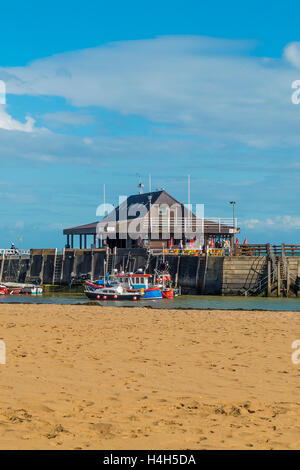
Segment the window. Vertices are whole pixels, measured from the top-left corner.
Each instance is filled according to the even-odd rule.
[[[165,207],[161,206],[160,208],[159,206],[159,215],[166,215],[167,213],[167,209],[169,208]]]

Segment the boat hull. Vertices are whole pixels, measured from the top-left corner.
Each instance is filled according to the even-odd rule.
[[[144,292],[143,299],[162,299],[163,297],[162,293],[160,289],[161,288],[151,288],[149,289],[145,289]]]
[[[128,293],[118,294],[106,293],[104,294],[100,292],[90,291],[85,291],[85,295],[91,300],[108,300],[117,301],[128,300],[135,301],[139,300],[143,297],[141,293],[136,293],[132,294]]]
[[[162,290],[162,297],[165,298],[172,298],[174,297],[174,293],[173,289],[170,289],[166,290]]]

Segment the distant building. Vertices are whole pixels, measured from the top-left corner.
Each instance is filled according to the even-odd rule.
[[[67,247],[74,248],[74,235],[79,237],[79,248],[88,248],[88,236],[92,238],[92,247],[97,248],[107,245],[111,248],[117,247],[122,248],[132,248],[145,247],[156,248],[185,245],[192,241],[194,247],[207,244],[212,237],[216,239],[230,239],[233,244],[234,234],[240,232],[232,219],[204,219],[193,213],[164,190],[141,194],[131,195],[123,202],[100,221],[72,228],[64,229],[63,233],[67,236]]]

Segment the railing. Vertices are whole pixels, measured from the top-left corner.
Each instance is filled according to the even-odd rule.
[[[181,255],[198,256],[202,254],[202,250],[196,249],[163,249],[159,248],[157,249],[151,249],[150,248],[149,253],[153,255],[174,255],[176,256]]]
[[[295,256],[300,256],[300,245],[289,245],[281,244],[283,245],[260,244],[251,244],[243,245],[244,244],[234,246],[234,250],[221,248],[207,248],[207,255],[212,256],[225,256],[229,255],[244,256],[269,256],[272,262],[273,271],[277,265],[276,257],[282,257],[283,262],[283,266],[286,272],[286,263],[287,265],[286,257]],[[196,256],[206,254],[201,250],[191,247],[183,249],[173,248],[164,248],[150,249],[150,253],[154,255],[164,254],[183,255],[188,254]]]
[[[30,256],[30,250],[9,249],[8,249],[0,249],[0,256]]]
[[[288,256],[300,256],[300,245],[288,245],[284,244],[283,246],[284,246],[285,255]]]
[[[262,256],[270,255],[279,256],[300,256],[300,245],[284,244],[279,245],[265,244],[251,244],[243,245],[244,244],[235,246],[235,255]]]
[[[210,218],[208,219],[192,217],[175,217],[173,218],[168,215],[159,217],[144,218],[142,225],[144,231],[148,231],[150,224],[150,231],[153,233],[162,231],[168,233],[171,231],[175,233],[190,232],[194,231],[195,232],[208,232],[210,231],[220,233],[237,233],[237,219],[229,218]]]
[[[243,295],[247,296],[249,293],[254,294],[258,294],[260,293],[267,288],[268,284],[268,275],[258,281],[256,284],[241,292],[241,295]],[[272,279],[275,274],[275,270],[270,273],[270,278]]]
[[[267,244],[249,244],[245,245],[237,245],[235,248],[235,253],[236,255],[257,256],[265,256],[269,254],[269,245]]]

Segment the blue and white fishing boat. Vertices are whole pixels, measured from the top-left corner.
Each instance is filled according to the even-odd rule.
[[[153,285],[152,280],[152,274],[134,273],[118,273],[115,278],[122,285],[127,287],[128,291],[139,291],[143,292],[143,299],[152,300],[158,299],[162,299],[163,297],[160,286]]]

